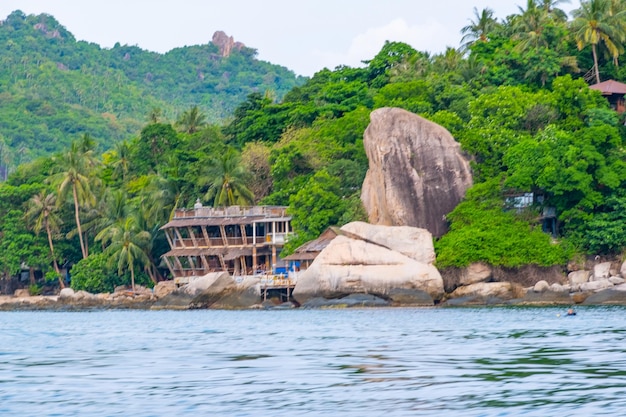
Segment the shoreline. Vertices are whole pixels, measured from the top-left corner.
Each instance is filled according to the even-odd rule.
[[[310,305],[297,306],[292,303],[284,303],[276,304],[269,302],[260,303],[245,307],[195,307],[191,305],[182,306],[170,305],[159,305],[157,297],[147,297],[143,295],[118,297],[112,298],[107,294],[99,294],[89,299],[78,300],[74,299],[62,298],[57,295],[15,296],[7,295],[0,295],[0,311],[77,311],[118,310],[144,310],[148,311],[169,310],[173,311],[190,310],[275,310],[298,309],[334,309],[338,310],[360,308],[374,309],[381,308],[431,308],[441,309],[495,307],[528,307],[532,308],[559,307],[582,307],[615,306],[626,307],[626,292],[619,291],[623,297],[616,297],[616,294],[601,294],[605,292],[617,293],[605,290],[589,296],[583,302],[577,303],[573,300],[549,300],[529,299],[525,297],[519,299],[505,300],[492,298],[488,299],[469,298],[465,299],[452,299],[432,305],[418,304],[393,304],[372,295],[361,294],[366,300],[357,298],[354,302],[347,302],[342,299],[329,300]]]

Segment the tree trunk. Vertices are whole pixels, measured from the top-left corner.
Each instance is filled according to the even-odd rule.
[[[59,284],[61,289],[65,288],[65,285],[64,280],[61,276],[57,261],[55,256],[53,244],[51,234],[50,228],[48,223],[46,220],[46,230],[48,238],[48,242],[50,247],[52,259],[53,259],[53,264],[54,268],[59,280]]]
[[[131,276],[131,284],[133,293],[135,293],[135,284],[134,273],[134,269],[132,264],[132,262],[130,266]]]
[[[597,84],[601,83],[600,82],[599,70],[598,65],[597,53],[596,48],[596,44],[592,44],[592,49],[594,65]]]
[[[75,219],[77,227],[81,248],[83,259],[87,258],[88,254],[84,243],[79,215],[79,207],[77,193],[75,183],[72,187],[73,191],[73,195],[75,208]]]

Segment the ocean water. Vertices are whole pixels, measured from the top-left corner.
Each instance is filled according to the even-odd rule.
[[[576,317],[566,317],[564,308],[467,308],[249,311],[112,311],[78,312],[0,312],[0,416],[17,416],[379,416],[618,416],[626,414],[626,309],[615,307],[578,308]]]

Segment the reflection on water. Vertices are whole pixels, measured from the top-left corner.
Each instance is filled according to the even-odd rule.
[[[486,308],[478,309],[387,309],[256,311],[114,311],[58,313],[48,312],[0,312],[0,415],[75,416],[169,416],[190,413],[201,415],[264,416],[298,415],[387,416],[617,416],[626,411],[626,327],[623,308],[580,308],[576,317],[565,317],[558,308]]]

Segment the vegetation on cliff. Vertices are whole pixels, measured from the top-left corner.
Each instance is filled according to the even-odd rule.
[[[389,42],[362,68],[323,69],[301,85],[295,86],[280,99],[262,90],[246,95],[227,122],[216,123],[209,104],[187,98],[176,101],[182,111],[151,112],[147,123],[113,137],[104,130],[89,136],[81,123],[72,125],[80,137],[58,152],[21,165],[0,188],[0,272],[6,277],[17,274],[25,264],[55,278],[54,261],[61,267],[74,265],[72,287],[103,290],[132,280],[143,283],[161,279],[160,255],[168,249],[160,228],[176,208],[191,207],[198,197],[206,204],[217,205],[247,202],[289,205],[298,237],[289,243],[291,249],[322,232],[327,226],[365,218],[359,197],[368,162],[361,141],[372,109],[393,105],[415,112],[448,128],[472,159],[476,184],[465,200],[449,215],[450,231],[437,242],[438,266],[461,266],[477,260],[504,266],[527,264],[563,264],[573,251],[593,253],[620,253],[626,245],[623,231],[624,183],[626,176],[623,117],[614,112],[599,92],[590,89],[583,76],[596,67],[601,79],[626,80],[626,71],[618,63],[626,41],[624,1],[592,0],[584,2],[569,22],[551,2],[528,1],[527,6],[500,23],[481,12],[465,30],[464,50],[451,49],[436,55],[418,51],[403,43]],[[584,35],[586,6],[610,12],[610,30],[595,43]],[[554,236],[541,232],[543,208],[550,208],[555,213]],[[144,106],[144,90],[137,87],[140,98],[125,97],[133,108],[147,116],[153,103]],[[131,243],[145,255],[133,250],[132,260],[119,256]],[[48,200],[47,223],[39,223],[42,201]],[[115,47],[106,54],[141,54],[139,50],[122,52],[126,47]],[[525,193],[534,193],[533,205],[520,204]],[[180,55],[177,66],[194,60]],[[12,133],[4,133],[6,142],[14,140]],[[32,17],[14,16],[23,23]],[[1,108],[0,117],[13,117]],[[51,104],[61,114],[63,105]]]
[[[134,134],[145,124],[148,113],[170,119],[182,118],[184,111],[196,105],[211,123],[227,119],[236,107],[249,93],[260,92],[279,98],[305,80],[286,68],[255,59],[255,49],[245,47],[232,49],[229,56],[222,56],[214,43],[176,48],[164,54],[147,51],[135,46],[116,44],[113,48],[104,49],[95,44],[77,40],[50,15],[27,15],[15,10],[0,25],[0,44],[3,50],[0,59],[0,164],[12,169],[20,163],[64,149],[83,134],[88,132],[104,149]]]

